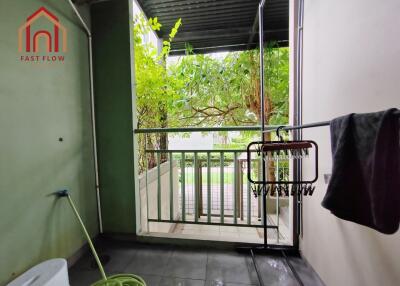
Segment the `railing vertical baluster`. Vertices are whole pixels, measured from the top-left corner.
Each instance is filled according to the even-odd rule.
[[[174,220],[174,210],[173,191],[174,193],[173,186],[173,171],[174,173],[173,164],[173,154],[171,151],[169,159],[170,160],[169,164],[170,170],[169,175],[170,195],[170,219],[171,221]]]
[[[264,195],[262,191],[261,193],[258,197],[259,212],[259,216],[261,219],[261,224],[264,225],[264,216],[260,215],[264,212],[263,208],[263,204],[261,202]],[[258,167],[259,180],[261,179],[261,175],[264,162],[263,161],[262,156],[260,156]]]
[[[211,163],[210,152],[207,152],[207,219],[208,223],[211,223],[211,165],[210,167]]]
[[[196,151],[194,154],[194,213],[195,219],[194,217],[195,222],[198,222],[198,209],[199,211],[198,204],[198,196],[199,192],[198,188],[199,184],[198,179],[198,155]]]
[[[148,189],[148,157],[146,151],[145,153],[145,173],[145,179],[146,189],[145,187],[146,195],[146,212],[147,218],[146,216],[147,222],[147,232],[149,232],[149,222],[148,220],[150,219],[149,214],[149,206]],[[145,146],[147,146],[146,144]]]
[[[278,245],[279,241],[279,196],[280,195],[276,194],[276,200],[275,204],[276,210],[276,221],[277,227],[278,227],[276,231],[277,231],[277,238],[276,240]],[[276,160],[276,165],[275,176],[277,179],[277,181],[279,181],[281,180],[279,176],[279,159]]]
[[[157,152],[157,190],[157,216],[158,220],[161,220],[161,173],[160,162],[161,162],[160,158],[160,154],[161,153]]]
[[[220,154],[220,220],[223,225],[224,222],[224,154],[222,151]]]
[[[185,207],[185,154],[183,151],[181,154],[181,190],[182,208],[182,221],[185,221],[186,208]]]
[[[240,162],[238,162],[239,180],[239,197],[238,195],[239,201],[239,212],[240,220],[244,220],[244,196],[243,177],[243,162],[238,161]]]
[[[246,177],[247,185],[247,224],[250,225],[251,225],[251,197],[252,199],[251,190],[251,186],[250,182]],[[248,168],[251,166],[251,162],[250,161],[247,165],[247,169]]]
[[[238,185],[238,171],[237,156],[237,152],[234,152],[234,173],[233,196],[233,211],[234,209],[233,216],[233,220],[234,224],[237,224],[237,199],[236,197]]]

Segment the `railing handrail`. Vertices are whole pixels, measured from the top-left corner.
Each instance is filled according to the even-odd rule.
[[[146,149],[145,152],[148,153],[245,153],[248,151],[245,149],[172,149],[168,150],[160,149]],[[253,151],[256,152],[256,150]]]
[[[135,129],[133,130],[134,134],[139,134],[162,133],[174,133],[197,132],[210,132],[233,131],[261,131],[261,126],[256,125],[254,126],[234,126],[212,127],[186,127],[180,128],[182,127],[160,128],[151,128]],[[267,130],[273,130],[277,129],[280,125],[270,125],[265,128]],[[281,126],[286,126],[285,124]]]

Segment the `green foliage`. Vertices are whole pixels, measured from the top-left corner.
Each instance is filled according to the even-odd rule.
[[[246,142],[234,142],[225,144],[217,143],[219,144],[214,144],[213,147],[214,149],[233,150],[231,149],[240,150],[246,150],[247,144],[248,146],[248,141]]]
[[[176,115],[181,119],[177,122],[184,126],[208,126],[248,124],[254,122],[256,118],[243,107],[243,96],[240,92],[239,86],[235,82],[241,76],[236,71],[234,67],[235,63],[230,55],[223,59],[218,59],[214,58],[209,55],[188,55],[181,58],[176,65],[169,66],[169,71],[176,78],[183,82],[184,86],[181,92],[181,99],[177,104]]]
[[[289,122],[288,118],[289,112],[289,48],[277,48],[272,44],[265,50],[265,69],[264,67],[266,93],[271,97],[273,108],[270,112],[270,119],[268,124],[275,125],[287,124]]]
[[[181,19],[178,19],[168,35],[168,38],[163,40],[161,50],[145,39],[150,32],[160,30],[162,25],[157,18],[146,20],[142,14],[135,18],[134,32],[134,43],[136,90],[136,103],[138,119],[137,128],[201,126],[252,125],[259,123],[259,54],[258,50],[228,53],[224,56],[194,55],[190,44],[186,44],[187,54],[174,63],[167,66],[166,62],[171,49],[171,43],[182,25]],[[289,49],[269,45],[265,52],[265,93],[268,100],[267,124],[284,124],[288,122],[289,62]],[[145,170],[144,149],[166,148],[162,143],[167,141],[160,135],[139,137],[140,160],[140,170]],[[233,144],[241,145],[255,134],[242,132],[242,138]],[[155,158],[151,156],[149,166],[155,166]]]
[[[157,18],[146,20],[142,14],[139,14],[135,20],[133,35],[134,39],[135,70],[136,84],[136,104],[138,121],[137,128],[147,128],[165,126],[167,116],[166,112],[173,107],[174,101],[178,99],[179,95],[176,91],[181,89],[181,82],[168,73],[165,67],[165,61],[169,54],[172,41],[178,31],[182,21],[178,20],[170,32],[168,40],[164,40],[162,48],[160,51],[150,42],[144,40],[149,33],[153,31],[159,31],[162,27]],[[166,142],[160,136],[154,135],[149,135],[145,137],[141,135],[138,139],[139,147],[139,166],[140,172],[147,168],[144,150],[148,148],[153,149],[157,146],[161,146],[160,142]],[[155,166],[155,159],[152,154],[149,159],[148,166]]]
[[[259,120],[259,105],[252,103],[260,97],[255,87],[259,77],[259,54],[257,50],[249,51],[228,53],[225,57],[219,58],[208,55],[187,55],[179,59],[176,63],[169,66],[167,71],[184,84],[180,92],[180,98],[175,104],[174,108],[168,111],[170,116],[170,125],[189,126],[211,126],[248,125],[257,124]],[[277,48],[269,45],[265,52],[265,85],[266,95],[271,101],[272,110],[270,110],[268,124],[283,124],[288,122],[288,101],[289,53],[288,48]]]
[[[176,91],[181,89],[182,83],[166,71],[165,64],[165,60],[170,51],[170,44],[177,32],[181,24],[180,18],[171,31],[169,38],[163,42],[163,46],[160,52],[152,43],[144,41],[143,38],[152,31],[159,31],[162,25],[158,22],[157,18],[151,19],[148,22],[141,14],[135,19],[134,32],[135,73],[136,81],[136,86],[138,122],[138,128],[159,127],[163,115],[160,111],[160,106],[168,110],[173,106],[174,101],[178,99],[179,95]]]
[[[250,51],[227,53],[226,56],[217,58],[209,55],[193,55],[189,44],[187,44],[188,55],[181,57],[177,62],[166,67],[166,59],[170,53],[171,44],[181,25],[181,19],[177,20],[167,39],[163,41],[163,46],[160,53],[153,44],[143,41],[143,36],[152,31],[159,31],[162,26],[155,17],[147,22],[143,16],[138,16],[134,26],[136,87],[138,120],[138,128],[160,127],[165,117],[160,108],[166,110],[168,116],[167,121],[167,126],[211,126],[244,125],[257,124],[259,120],[259,106],[257,88],[259,73],[259,51],[255,50]],[[265,51],[265,95],[271,102],[271,110],[268,110],[268,124],[283,124],[288,122],[289,70],[289,48],[278,48],[274,45],[269,45]]]

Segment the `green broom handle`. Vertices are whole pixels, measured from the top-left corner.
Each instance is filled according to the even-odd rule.
[[[90,237],[79,214],[69,194],[66,195],[71,206],[75,215],[78,220],[83,231],[85,235],[92,252],[95,258],[97,264],[101,273],[103,280],[107,280],[107,278],[104,270],[96,251],[94,247]]]

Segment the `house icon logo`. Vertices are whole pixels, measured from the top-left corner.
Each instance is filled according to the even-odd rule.
[[[49,53],[63,53],[67,52],[67,30],[60,22],[57,16],[56,16],[44,7],[41,7],[31,15],[27,17],[26,21],[18,28],[18,51],[21,53],[29,53],[29,55],[21,56],[21,61],[44,61],[51,60],[56,61],[61,59],[59,56],[50,56]],[[43,21],[37,22],[40,18],[44,18],[52,28],[42,29],[39,27],[43,27]],[[65,60],[63,56],[61,61]],[[37,27],[35,28],[35,23]]]

